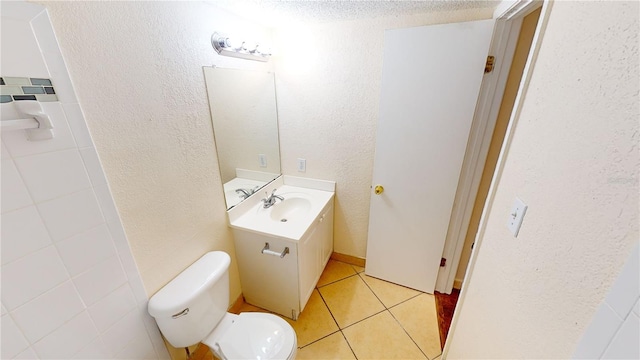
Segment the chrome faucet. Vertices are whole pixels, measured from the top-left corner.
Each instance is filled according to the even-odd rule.
[[[265,198],[260,200],[265,204],[263,204],[263,208],[268,208],[272,206],[276,203],[276,199],[281,199],[279,200],[284,201],[284,197],[277,195],[274,194],[277,189],[274,189],[271,194],[270,197],[267,192],[264,193],[268,196]]]
[[[234,191],[239,194],[242,199],[245,199],[252,195],[252,194],[256,193],[260,186],[255,186],[254,188],[250,189],[239,188]]]
[[[246,199],[256,191],[249,189],[238,188],[240,189],[236,189],[235,191],[242,199]]]

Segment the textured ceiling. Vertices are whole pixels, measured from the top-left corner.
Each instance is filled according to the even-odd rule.
[[[495,8],[500,1],[484,0],[473,1],[445,0],[400,1],[386,0],[363,1],[355,0],[340,0],[336,1],[326,0],[317,1],[313,0],[215,0],[209,2],[249,19],[271,26],[292,22],[326,22],[399,15],[419,14],[432,12],[451,11],[467,9],[478,9]]]

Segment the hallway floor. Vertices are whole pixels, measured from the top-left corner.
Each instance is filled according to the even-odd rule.
[[[441,351],[437,316],[434,296],[367,276],[363,268],[334,260],[330,260],[306,306],[297,321],[285,318],[295,329],[299,347],[296,359],[440,359]],[[267,311],[245,303],[240,307],[240,312],[255,311]]]

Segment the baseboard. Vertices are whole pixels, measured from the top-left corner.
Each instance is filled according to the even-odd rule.
[[[333,252],[331,255],[331,259],[338,261],[344,262],[349,264],[361,267],[365,267],[366,261],[366,259],[361,258],[349,255]]]
[[[458,279],[454,279],[453,288],[460,290],[462,285],[462,280]]]
[[[244,302],[243,296],[242,292],[227,311],[234,314],[238,314]]]

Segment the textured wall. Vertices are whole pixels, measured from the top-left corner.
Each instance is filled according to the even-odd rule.
[[[485,215],[486,223],[473,272],[467,283],[457,325],[451,337],[449,358],[569,358],[581,336],[639,238],[638,228],[639,118],[639,83],[638,22],[639,6],[637,2],[558,2],[554,3],[538,57],[495,194]],[[520,197],[529,207],[518,237],[514,238],[504,226],[515,196]]]
[[[217,56],[209,43],[214,30],[237,34],[248,33],[258,41],[270,35],[263,28],[257,27],[204,2],[43,2],[48,9],[81,104],[103,165],[147,292],[152,294],[204,253],[213,249],[228,251],[234,257],[232,238],[226,224],[225,206],[217,163],[202,66],[214,64],[223,67],[246,68],[268,71],[271,65],[262,63]],[[231,268],[231,298],[237,297],[241,289],[234,261]]]
[[[378,117],[384,29],[410,27],[430,24],[465,21],[492,18],[491,10],[464,11],[433,13],[428,15],[400,16],[312,25],[278,29],[273,33],[279,55],[276,60],[276,79],[283,174],[331,180],[337,181],[334,238],[334,248],[336,252],[364,258],[366,251],[371,179]],[[307,158],[306,174],[297,172],[296,158]]]

